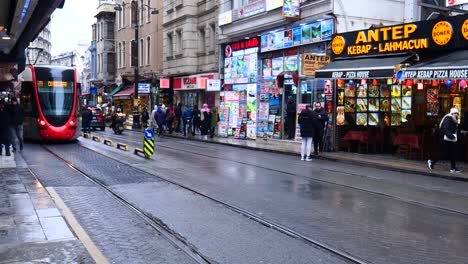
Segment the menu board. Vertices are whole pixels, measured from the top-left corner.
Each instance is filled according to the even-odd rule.
[[[412,89],[405,86],[384,84],[378,85],[374,83],[369,85],[364,82],[360,83],[355,82],[352,86],[348,82],[344,88],[338,88],[337,109],[337,124],[342,126],[346,124],[364,126],[376,126],[380,125],[387,126],[400,126],[402,122],[406,122],[406,116],[411,115],[412,99]],[[355,123],[351,123],[354,119]]]
[[[265,52],[291,47],[331,40],[334,28],[334,24],[333,19],[329,19],[321,21],[316,21],[309,24],[302,25],[292,28],[284,30],[273,32],[269,32],[262,34],[260,41],[261,41],[261,52]]]

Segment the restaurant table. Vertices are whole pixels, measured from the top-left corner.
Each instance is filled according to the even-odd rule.
[[[343,139],[344,140],[353,141],[357,141],[365,143],[369,142],[368,141],[368,133],[365,131],[348,131],[345,135]]]
[[[409,145],[411,148],[418,149],[420,148],[420,138],[418,135],[414,134],[400,134],[396,136],[393,142],[394,145]]]

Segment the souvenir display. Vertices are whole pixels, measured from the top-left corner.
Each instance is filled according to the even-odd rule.
[[[367,126],[368,118],[368,114],[366,113],[358,113],[357,115],[356,124],[362,126]]]
[[[372,126],[376,126],[379,125],[379,114],[377,113],[369,113],[369,116],[368,125]]]

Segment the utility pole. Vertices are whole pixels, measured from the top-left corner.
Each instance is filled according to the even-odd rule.
[[[134,63],[135,61],[134,70],[134,91],[133,114],[133,121],[132,128],[137,129],[141,128],[140,119],[140,115],[138,109],[138,97],[139,99],[138,91],[138,87],[139,65],[139,17],[138,2],[135,0],[133,0],[131,4],[132,6],[133,19],[132,23],[134,27],[134,35],[135,33],[134,40]]]

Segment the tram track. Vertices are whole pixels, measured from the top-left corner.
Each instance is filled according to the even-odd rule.
[[[99,153],[98,154],[106,158],[111,159],[144,174],[150,175],[170,184],[189,191],[193,193],[223,206],[230,210],[266,227],[278,231],[278,232],[303,242],[311,246],[317,247],[350,263],[360,264],[364,264],[368,263],[348,253],[335,248],[280,224],[276,223],[229,203],[203,193],[197,190],[183,184],[132,166],[118,159]],[[108,187],[103,182],[82,170],[71,162],[63,158],[48,147],[43,146],[47,151],[92,182],[103,189],[136,214],[157,231],[163,234],[168,240],[179,248],[181,248],[199,263],[215,263],[209,257],[205,256],[192,245],[158,219],[129,202],[122,196]],[[81,147],[88,149],[82,145]]]
[[[98,186],[107,193],[109,194],[125,207],[132,212],[157,232],[163,236],[172,244],[194,260],[195,261],[200,264],[212,264],[216,263],[208,257],[204,255],[195,247],[171,229],[161,221],[153,216],[142,210],[128,201],[122,196],[113,190],[97,178],[85,172],[70,162],[66,160],[49,148],[43,145],[43,148],[52,155],[63,162],[72,169],[94,184]]]
[[[293,176],[302,177],[315,181],[352,189],[364,192],[375,195],[381,196],[399,201],[408,203],[428,208],[461,215],[468,216],[468,213],[460,211],[437,206],[431,205],[424,203],[406,199],[376,191],[366,189],[347,185],[325,180],[297,174],[282,170],[273,169],[265,166],[261,166],[257,164],[253,164],[223,157],[223,160],[227,160],[233,162],[244,165],[251,166],[267,170],[274,172],[282,173]],[[188,149],[179,148],[165,144],[155,144],[155,146],[161,146],[165,148],[178,151],[182,151],[200,156],[219,159],[219,157],[203,153],[187,150]],[[318,170],[326,172],[335,173],[353,176],[362,177],[368,177],[363,175],[355,173],[346,172],[334,169],[330,169],[318,168]],[[114,135],[110,135],[110,138],[114,139],[118,139],[122,142],[126,143],[129,145],[135,145],[139,143],[136,140],[131,138],[122,138]],[[181,143],[182,139],[174,138],[178,140],[177,144],[184,144],[195,147],[201,147],[196,144],[192,144],[189,142],[182,142]],[[109,134],[106,134],[103,132],[100,133],[109,137]],[[426,189],[424,190],[431,191],[430,189]],[[370,178],[376,180],[380,179]],[[161,176],[155,175],[159,177]],[[458,195],[462,196],[461,194]]]

